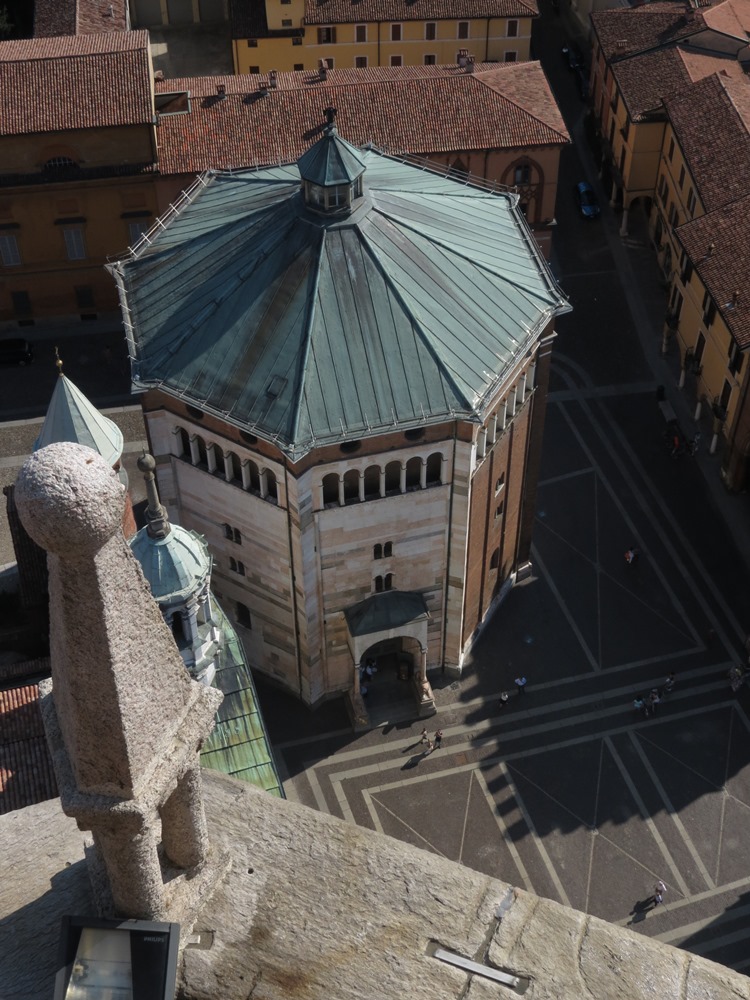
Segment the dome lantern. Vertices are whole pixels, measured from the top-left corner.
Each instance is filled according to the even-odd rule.
[[[325,110],[326,124],[321,138],[298,160],[297,164],[302,180],[302,189],[306,205],[315,212],[326,215],[337,215],[349,213],[352,209],[354,201],[363,195],[363,175],[366,169],[358,150],[339,135],[335,124],[336,108],[329,107]]]

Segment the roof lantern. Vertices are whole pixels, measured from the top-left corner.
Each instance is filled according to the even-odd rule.
[[[314,211],[323,214],[344,214],[350,212],[354,200],[361,197],[363,192],[362,177],[366,168],[359,151],[339,135],[335,122],[337,109],[328,106],[324,112],[326,120],[323,135],[297,162],[303,185],[305,204]]]

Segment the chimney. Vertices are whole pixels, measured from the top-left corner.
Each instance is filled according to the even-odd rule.
[[[326,59],[320,58],[318,61],[319,78],[323,81],[327,80],[328,65]]]
[[[715,248],[715,244],[716,243],[713,242],[709,243],[705,257],[707,259],[711,257]]]
[[[278,81],[278,71],[274,69],[269,71],[268,84],[270,89],[277,89]]]
[[[226,85],[222,83],[217,85],[217,95],[222,99],[226,94]]]
[[[468,54],[467,58],[466,67],[466,73],[473,73],[475,66],[475,54]]]
[[[466,68],[468,61],[469,54],[467,49],[461,48],[458,53],[458,66],[461,68]]]
[[[734,290],[732,297],[732,308],[736,308],[738,304],[740,296],[740,290]]]

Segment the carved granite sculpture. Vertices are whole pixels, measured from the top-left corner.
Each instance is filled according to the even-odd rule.
[[[89,851],[90,874],[99,913],[131,917],[174,920],[189,926],[196,915],[198,902],[226,872],[226,860],[213,857],[208,841],[201,791],[198,749],[211,730],[222,693],[192,681],[121,531],[125,492],[115,473],[95,451],[76,444],[60,442],[32,454],[19,473],[16,495],[20,516],[31,538],[48,551],[52,679],[43,690],[42,709],[64,811],[93,835],[93,850]]]

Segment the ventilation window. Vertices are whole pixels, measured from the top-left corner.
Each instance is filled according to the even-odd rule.
[[[258,437],[245,431],[240,431],[240,437],[242,441],[248,444],[253,445],[257,444],[258,440]]]
[[[249,630],[252,628],[251,618],[249,610],[246,605],[237,601],[235,606],[237,623],[241,626]]]
[[[424,437],[425,432],[424,428],[416,428],[410,429],[404,432],[404,436],[406,440],[410,441],[414,441],[419,440]]]
[[[391,557],[393,553],[393,546],[392,542],[386,542],[383,547],[383,557],[387,558]]]
[[[342,453],[349,454],[353,453],[357,451],[361,448],[361,441],[346,441],[340,445],[340,450]]]
[[[383,555],[383,546],[380,544],[375,544],[373,551],[373,557],[376,561],[382,559]]]
[[[204,417],[204,413],[199,409],[190,405],[186,405],[186,411],[189,416],[195,420],[202,420]]]

